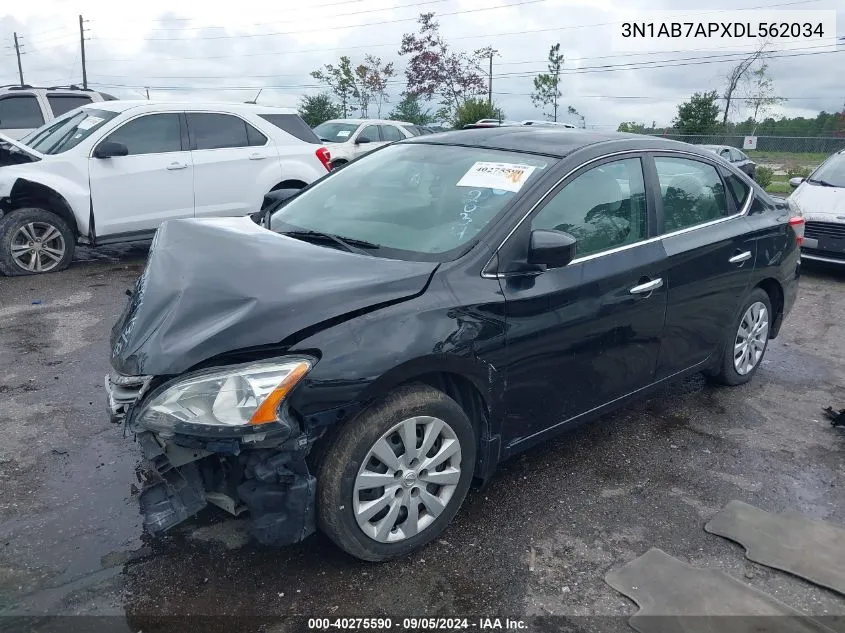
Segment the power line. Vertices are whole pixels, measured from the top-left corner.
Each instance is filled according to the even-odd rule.
[[[644,70],[653,68],[674,67],[679,67],[706,64],[732,62],[736,59],[722,59],[720,60],[707,60],[696,62],[687,62],[675,64],[663,64],[630,68],[625,64],[620,64],[615,67],[609,66],[591,68],[573,69],[567,74],[583,74],[595,72],[606,72],[622,70]],[[242,86],[219,86],[210,84],[203,86],[148,86],[152,88],[163,90],[241,90],[254,89],[258,85]],[[771,59],[812,55],[820,55],[845,52],[845,49],[834,51],[819,51],[778,55],[770,55]],[[321,88],[323,84],[292,84],[284,86],[263,86],[264,88],[277,90],[294,89]],[[97,85],[105,87],[128,88],[142,88],[147,86],[132,84],[98,83]],[[519,76],[531,76],[524,74],[511,74],[509,75],[499,75],[495,78],[513,78]],[[405,83],[400,80],[386,82],[390,85],[395,85]],[[223,77],[203,77],[210,79],[220,79]]]

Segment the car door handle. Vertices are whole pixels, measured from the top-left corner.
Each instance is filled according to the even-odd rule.
[[[179,170],[187,168],[187,163],[185,163],[174,161],[167,166],[167,170]]]
[[[266,156],[262,154],[258,153],[253,153],[249,155],[249,159],[252,160],[262,160],[266,158]]]
[[[630,294],[646,294],[650,293],[654,290],[663,286],[663,282],[662,278],[658,278],[636,286],[635,286],[630,289]]]
[[[730,263],[737,264],[742,263],[748,260],[752,257],[752,253],[750,251],[746,251],[735,255],[728,260]]]

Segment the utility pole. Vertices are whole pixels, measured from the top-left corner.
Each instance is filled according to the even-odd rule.
[[[493,56],[499,52],[495,49],[489,48],[489,62],[488,85],[488,105],[492,105],[492,93],[493,71]]]
[[[146,99],[148,100],[150,99],[149,92],[149,88],[147,87],[145,88],[146,94]]]
[[[83,22],[84,24],[83,16],[79,14],[80,47],[81,45],[81,57],[82,75],[83,89],[87,89],[87,71],[86,67],[85,44],[84,29]]]
[[[14,43],[16,54],[19,73],[20,85],[24,87],[24,80],[21,61],[21,53],[20,49],[19,40],[17,33],[15,31],[14,36]]]

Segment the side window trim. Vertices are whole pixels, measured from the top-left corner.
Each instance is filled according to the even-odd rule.
[[[706,157],[695,154],[689,154],[685,152],[677,152],[665,151],[653,151],[648,153],[648,159],[651,163],[656,175],[656,167],[654,163],[654,157],[681,158],[696,161],[712,166],[716,171],[719,178],[722,183],[726,196],[726,203],[733,212],[731,215],[719,218],[667,233],[661,234],[659,232],[663,227],[663,213],[662,196],[657,195],[658,214],[658,234],[654,239],[663,239],[705,228],[747,215],[754,197],[753,187],[741,210],[737,210],[733,203],[732,196],[728,194],[727,186],[722,171],[724,167]],[[659,193],[659,182],[657,192]]]

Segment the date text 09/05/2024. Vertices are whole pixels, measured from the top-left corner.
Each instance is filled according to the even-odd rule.
[[[824,27],[823,23],[798,22],[630,22],[623,22],[621,32],[622,38],[815,38],[824,38]]]
[[[390,618],[365,618],[346,617],[342,618],[308,618],[308,630],[362,630],[385,631],[396,629],[416,631],[421,630],[441,630],[445,631],[468,630],[474,629],[482,631],[493,630],[527,630],[527,625],[523,620],[507,618],[489,617],[483,617],[475,619],[466,618],[410,617],[395,621]]]

